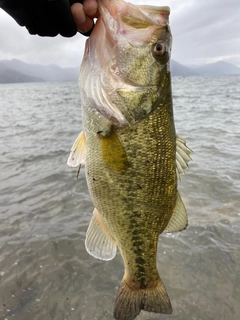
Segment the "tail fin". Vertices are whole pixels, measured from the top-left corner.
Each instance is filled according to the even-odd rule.
[[[119,293],[116,299],[114,309],[114,318],[117,320],[133,320],[139,314],[141,310],[158,313],[171,314],[172,312],[172,307],[164,285],[160,279],[159,280],[156,286],[148,288],[136,290],[132,290],[127,284],[124,279],[119,289]]]

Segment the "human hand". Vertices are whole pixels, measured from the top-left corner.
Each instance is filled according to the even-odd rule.
[[[78,31],[84,34],[88,33],[93,27],[93,19],[98,17],[99,14],[98,9],[98,5],[97,0],[83,0],[83,4],[79,3],[76,3],[72,4],[71,9],[72,15]]]

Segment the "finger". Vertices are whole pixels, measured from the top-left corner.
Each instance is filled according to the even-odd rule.
[[[93,23],[92,18],[91,18],[85,14],[83,5],[79,3],[74,3],[71,7],[72,15],[77,28],[81,33],[85,33],[92,29],[93,25]]]
[[[98,11],[98,4],[96,0],[84,0],[83,3],[84,11],[86,15],[93,19],[93,18],[97,18],[99,14]]]

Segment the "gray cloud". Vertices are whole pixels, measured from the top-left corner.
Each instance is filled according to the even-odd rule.
[[[222,59],[240,66],[240,0],[170,0],[161,1],[155,0],[142,1],[132,0],[131,2],[135,4],[168,5],[171,9],[170,22],[173,35],[173,46],[172,57],[177,61],[184,64],[199,64],[218,61]],[[44,38],[29,35],[26,29],[17,25],[15,21],[2,10],[0,10],[0,59],[11,59],[15,58],[32,63],[39,63],[46,64],[55,63],[63,67],[80,65],[84,49],[85,38],[79,34],[74,37],[69,39],[58,36],[54,38]]]
[[[240,14],[240,2],[237,0],[225,0],[221,1],[213,0],[209,1],[203,0],[199,1],[196,0],[192,1],[184,1],[187,6],[183,6],[181,12],[176,11],[176,15],[174,10],[171,18],[174,40],[173,53],[173,57],[180,62],[187,64],[213,62],[222,59],[240,65],[240,22],[239,18]]]
[[[47,64],[56,63],[63,67],[74,66],[79,66],[83,55],[85,41],[87,39],[79,34],[71,38],[66,38],[59,36],[51,38],[52,37],[42,37],[30,35],[26,29],[20,26],[9,16],[2,10],[0,10],[0,60],[5,59],[19,59],[31,63],[39,63],[47,65]]]

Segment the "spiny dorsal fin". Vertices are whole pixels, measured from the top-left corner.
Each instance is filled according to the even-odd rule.
[[[76,167],[80,165],[85,164],[86,150],[86,140],[85,135],[83,131],[81,131],[81,132],[75,141],[71,149],[71,151],[68,159],[67,164],[69,167]]]
[[[190,156],[190,153],[192,153],[192,150],[186,146],[186,141],[177,136],[176,139],[176,171],[178,179],[180,180],[180,175],[183,174],[188,166],[188,162],[192,160]]]
[[[167,226],[164,231],[164,233],[170,233],[185,230],[188,224],[188,219],[186,209],[178,192],[177,194],[177,199],[175,208],[172,216]]]
[[[105,261],[111,260],[115,257],[117,249],[117,247],[115,241],[104,224],[97,209],[95,208],[93,212],[93,216],[90,222],[87,232],[86,236],[85,245],[87,252],[95,258],[102,260],[107,260]]]

